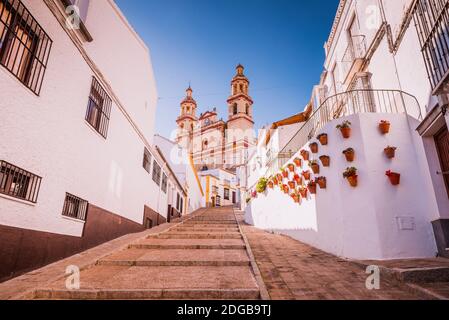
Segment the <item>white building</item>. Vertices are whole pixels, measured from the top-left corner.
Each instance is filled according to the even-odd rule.
[[[184,213],[189,214],[205,206],[204,201],[204,191],[202,187],[201,182],[191,156],[187,153],[175,142],[159,135],[155,135],[154,142],[155,146],[162,151],[161,152],[167,160],[174,173],[176,178],[180,183],[187,194]],[[169,207],[176,208],[175,199],[176,201],[176,196],[173,192],[173,196],[169,196]]]
[[[157,94],[149,50],[130,25],[112,0],[75,1],[80,7],[81,19],[77,28],[77,15],[71,10],[65,10],[70,0],[0,0],[0,106],[3,116],[0,121],[0,259],[0,279],[9,277],[65,257],[128,233],[140,231],[166,221],[169,202],[168,190],[175,190],[179,196],[178,214],[183,212],[186,193],[161,155],[152,148]]]
[[[382,259],[432,257],[438,252],[441,256],[448,256],[449,240],[449,145],[447,103],[448,47],[449,14],[447,0],[394,0],[341,0],[328,41],[325,45],[326,57],[320,83],[314,88],[311,102],[314,111],[290,142],[281,151],[295,150],[299,153],[291,158],[290,163],[296,158],[304,159],[299,152],[305,149],[321,166],[321,172],[311,178],[326,177],[327,183],[326,190],[318,188],[317,195],[309,196],[298,205],[276,188],[254,199],[247,210],[247,220],[263,228],[277,230],[329,252],[345,257],[359,259]],[[357,188],[351,188],[341,176],[346,167],[357,167],[359,184]],[[322,133],[328,134],[329,145],[320,145],[318,154],[311,153],[310,143],[317,142],[317,136]],[[344,140],[336,127],[346,120],[352,122],[352,137]],[[401,174],[400,186],[392,186],[385,175],[388,169]],[[341,152],[350,147],[356,150],[355,162],[348,163]],[[380,134],[378,127],[381,120],[389,120],[392,130],[386,135]],[[396,157],[392,160],[386,158],[383,152],[387,146],[398,147]],[[330,156],[331,166],[324,168],[319,156]],[[294,170],[298,175],[308,168],[308,161],[303,161],[303,166]],[[434,30],[433,34],[426,34],[426,30]],[[434,16],[442,17],[437,21],[432,20]],[[284,182],[291,180],[294,172]]]
[[[199,173],[202,186],[205,191],[205,207],[212,207],[231,206],[240,207],[241,197],[240,181],[235,173],[224,169],[212,169],[214,170],[203,171]]]

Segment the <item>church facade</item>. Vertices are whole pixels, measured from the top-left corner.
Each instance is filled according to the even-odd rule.
[[[222,169],[233,170],[244,165],[248,157],[248,151],[255,143],[255,138],[253,114],[253,101],[249,94],[249,90],[250,82],[244,73],[244,66],[238,65],[236,69],[236,73],[231,82],[231,94],[227,101],[227,106],[228,116],[227,121],[220,119],[216,109],[208,111],[197,116],[197,110],[198,106],[193,96],[193,91],[190,85],[186,92],[186,96],[181,103],[181,110],[180,115],[177,120],[177,143],[191,154],[196,168],[201,171],[216,169]]]

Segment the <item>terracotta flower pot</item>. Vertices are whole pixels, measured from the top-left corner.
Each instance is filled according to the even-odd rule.
[[[302,183],[302,179],[300,175],[296,174],[295,173],[294,180],[298,185],[301,185]]]
[[[386,148],[385,147],[384,152],[388,159],[392,159],[395,158],[396,150],[397,149],[393,148],[389,147],[390,148]]]
[[[299,192],[302,198],[306,199],[307,197],[308,189],[304,188],[302,189],[300,189]]]
[[[291,189],[295,189],[296,185],[297,184],[293,181],[289,181],[288,184],[289,188]]]
[[[302,167],[302,160],[299,158],[295,158],[294,161],[295,165],[300,168]]]
[[[278,177],[274,177],[273,179],[273,183],[274,185],[278,185],[279,183],[278,179],[276,178]]]
[[[320,172],[320,166],[317,164],[313,164],[315,165],[311,165],[311,168],[314,174],[319,174]]]
[[[389,177],[390,181],[393,186],[396,186],[400,184],[400,180],[401,176],[399,173],[390,172],[390,173],[386,175]]]
[[[274,184],[271,180],[270,182],[268,182],[267,186],[268,184],[268,188],[273,189],[274,189]]]
[[[384,134],[384,135],[389,133],[390,131],[391,124],[388,122],[381,122],[379,125],[379,129],[382,134]]]
[[[294,172],[295,170],[295,166],[293,164],[289,164],[288,167],[287,167],[290,172]]]
[[[311,152],[315,154],[318,153],[319,148],[317,143],[314,143],[310,144],[310,146]]]
[[[283,190],[285,194],[288,194],[289,192],[289,186],[287,185],[283,185]]]
[[[355,152],[353,151],[348,151],[344,153],[345,156],[347,161],[349,162],[353,162],[355,157]]]
[[[300,203],[300,196],[297,194],[292,194],[291,196],[295,203]]]
[[[330,157],[328,156],[321,156],[320,159],[324,167],[330,167]]]
[[[317,178],[317,183],[320,187],[322,189],[326,189],[327,185],[327,181],[326,178],[319,178],[318,180]]]
[[[281,183],[283,179],[283,175],[281,174],[277,174],[277,179],[278,183]]]
[[[303,171],[302,174],[305,180],[310,180],[311,173],[309,172],[311,171]]]
[[[283,178],[288,178],[289,174],[290,173],[286,170],[285,169],[282,173]]]
[[[319,136],[318,139],[323,146],[328,145],[328,136],[327,134],[323,134]]]
[[[308,185],[308,189],[311,194],[316,194],[316,190],[317,186],[316,183],[311,183]]]
[[[352,131],[350,127],[344,127],[346,128],[341,128],[340,130],[342,134],[343,138],[347,139],[351,137],[351,133]]]
[[[347,178],[347,179],[349,183],[352,187],[357,187],[358,183],[358,176],[356,175],[352,176],[351,176]]]
[[[304,150],[302,150],[301,153],[301,155],[305,161],[309,161],[310,157],[310,155],[308,151]]]

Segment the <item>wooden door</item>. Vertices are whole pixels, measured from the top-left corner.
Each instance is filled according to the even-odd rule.
[[[449,135],[448,128],[445,126],[441,131],[437,133],[435,137],[435,141],[441,165],[442,173],[444,181],[445,179],[446,188],[449,198]]]

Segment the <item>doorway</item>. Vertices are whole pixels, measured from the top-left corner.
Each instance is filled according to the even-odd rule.
[[[435,141],[440,161],[441,165],[442,172],[441,173],[445,182],[446,188],[447,193],[449,198],[449,132],[447,126],[444,126],[443,129],[438,132],[435,136]]]

